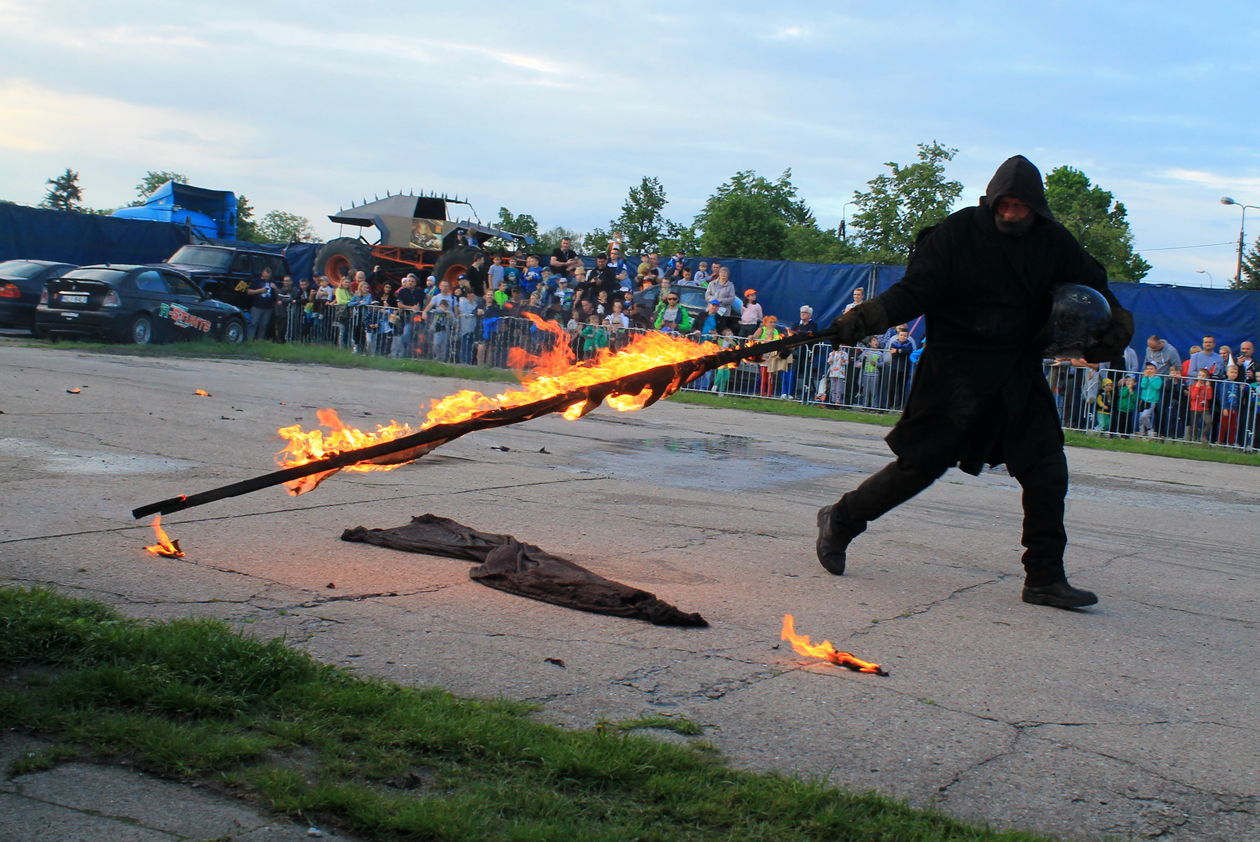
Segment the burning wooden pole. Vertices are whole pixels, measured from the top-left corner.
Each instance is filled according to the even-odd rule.
[[[514,424],[582,404],[581,416],[587,414],[613,395],[641,395],[646,389],[650,391],[645,407],[670,394],[702,373],[736,361],[828,339],[829,332],[789,337],[665,364],[586,386],[518,406],[487,411],[458,422],[436,424],[415,433],[262,475],[192,495],[182,495],[132,509],[133,518],[139,519],[152,514],[167,514],[362,463],[397,464],[413,460],[441,444],[475,431]]]

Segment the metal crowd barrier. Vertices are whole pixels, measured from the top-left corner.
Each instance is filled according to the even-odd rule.
[[[1106,436],[1159,439],[1255,450],[1260,441],[1260,389],[1253,383],[1211,380],[1191,394],[1191,384],[1177,374],[1145,378],[1142,374],[1102,368],[1096,370],[1048,360],[1042,365],[1064,429]],[[290,305],[275,321],[274,338],[284,341],[333,345],[364,354],[507,369],[509,350],[520,347],[537,354],[552,347],[557,338],[523,318],[480,319],[472,316],[419,319],[413,312],[380,306],[331,305],[316,310]],[[683,390],[790,400],[806,404],[880,412],[900,412],[905,404],[916,367],[911,355],[891,354],[881,345],[832,348],[827,342],[795,348],[789,356],[745,361],[704,374]],[[602,347],[622,348],[643,329],[586,325],[566,330],[566,339],[578,360],[591,359]],[[737,338],[706,337],[718,349],[723,341],[745,342]],[[1109,392],[1110,399],[1099,405],[1099,392]]]

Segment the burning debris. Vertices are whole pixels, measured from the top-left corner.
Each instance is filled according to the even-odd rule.
[[[193,394],[197,396],[208,397],[212,396],[208,391],[199,388],[195,390]]]
[[[145,546],[145,550],[156,555],[168,558],[181,558],[186,555],[181,549],[178,539],[172,540],[160,524],[161,518],[160,514],[155,517],[152,525],[156,536],[157,543]]]
[[[854,671],[886,676],[890,674],[878,664],[861,660],[848,652],[836,650],[832,643],[826,640],[819,644],[811,644],[808,636],[797,634],[794,627],[794,618],[792,614],[784,614],[781,639],[789,642],[796,653],[810,657],[820,658],[837,665],[842,666]]]

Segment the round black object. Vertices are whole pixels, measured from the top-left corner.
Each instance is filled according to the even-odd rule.
[[[1073,284],[1062,284],[1054,288],[1052,295],[1052,308],[1045,333],[1049,334],[1049,341],[1045,349],[1046,356],[1061,357],[1081,357],[1086,349],[1097,343],[1109,326],[1112,315],[1110,305],[1100,292],[1088,286]]]

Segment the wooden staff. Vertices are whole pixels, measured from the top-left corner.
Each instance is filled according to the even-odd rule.
[[[437,445],[474,431],[510,425],[559,411],[584,401],[583,416],[597,407],[612,394],[640,394],[645,389],[652,389],[645,407],[670,394],[701,373],[738,360],[824,340],[832,334],[829,330],[814,334],[800,335],[717,352],[697,358],[662,365],[515,407],[490,410],[459,422],[443,423],[393,440],[346,451],[301,465],[283,469],[192,495],[182,495],[132,509],[133,519],[139,519],[151,514],[167,514],[359,463],[372,461],[405,450]]]

